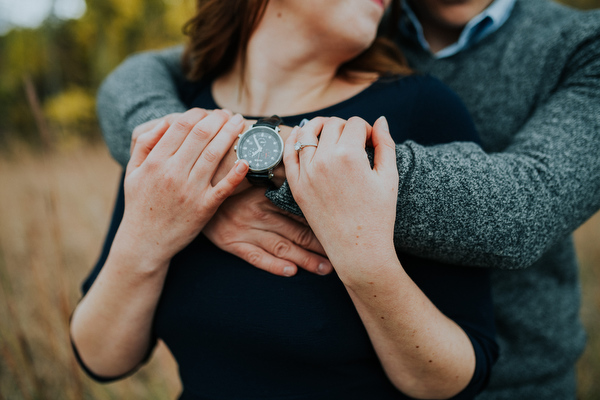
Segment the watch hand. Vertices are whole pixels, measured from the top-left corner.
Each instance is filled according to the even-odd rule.
[[[257,155],[257,154],[261,152],[262,148],[259,148],[256,152],[252,153],[251,157],[252,156],[253,157]]]
[[[253,136],[253,138],[255,142],[259,149],[259,151],[263,149],[262,148],[259,143],[256,137],[257,136]]]

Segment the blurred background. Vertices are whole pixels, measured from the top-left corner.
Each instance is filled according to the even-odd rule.
[[[80,296],[79,286],[97,257],[106,231],[121,169],[110,157],[102,142],[95,114],[95,93],[102,79],[128,55],[136,51],[159,48],[183,42],[181,27],[194,10],[193,0],[0,0],[0,399],[158,399],[175,398],[180,389],[175,364],[165,348],[159,345],[151,362],[132,377],[109,385],[97,385],[82,373],[72,357],[68,336],[68,318]],[[600,292],[596,290],[600,268],[600,213],[576,231],[575,237],[581,268],[583,294],[582,316],[589,335],[588,349],[579,363],[579,400],[600,399]],[[583,9],[600,8],[600,0],[560,0],[566,4]]]

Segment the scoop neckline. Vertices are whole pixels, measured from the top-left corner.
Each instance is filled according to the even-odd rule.
[[[292,120],[312,119],[317,116],[330,115],[338,108],[344,108],[349,104],[356,101],[361,96],[379,86],[384,82],[391,79],[388,77],[379,77],[369,85],[360,91],[346,99],[332,105],[320,109],[299,114],[283,115],[278,116],[285,121]],[[214,109],[222,109],[222,107],[218,104],[214,98],[212,88],[212,83],[215,81],[210,81],[208,87],[208,101],[210,102]],[[257,120],[266,116],[244,115],[244,119]],[[408,75],[406,76],[393,77],[392,80],[400,80],[413,75]]]

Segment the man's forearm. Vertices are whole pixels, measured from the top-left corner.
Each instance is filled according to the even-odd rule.
[[[97,111],[104,138],[114,158],[124,167],[128,163],[132,131],[139,124],[173,113],[186,111],[187,107],[179,100],[176,82],[183,79],[179,61],[181,53],[181,47],[177,47],[157,52],[141,53],[130,57],[106,78],[99,90],[97,98]]]

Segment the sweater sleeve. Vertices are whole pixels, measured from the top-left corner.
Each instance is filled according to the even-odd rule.
[[[99,89],[97,100],[97,113],[105,141],[113,157],[124,167],[128,163],[132,131],[139,124],[174,113],[188,110],[178,96],[178,85],[184,81],[180,66],[182,47],[175,47],[160,51],[139,53],[130,57],[107,77]]]
[[[600,208],[600,36],[576,49],[563,71],[563,78],[551,95],[532,112],[531,116],[514,137],[510,145],[502,152],[487,154],[476,144],[460,142],[428,147],[410,141],[396,146],[400,180],[394,242],[403,251],[455,264],[498,267],[511,269],[527,267],[535,262],[555,243],[568,235]],[[292,212],[293,198],[283,193],[289,188],[284,184],[284,190],[271,195],[271,199],[278,205]]]
[[[411,253],[426,254],[454,263],[485,266],[492,265],[508,268],[521,268],[531,265],[556,242],[568,235],[600,208],[600,42],[599,37],[576,50],[563,72],[563,79],[548,99],[537,107],[506,149],[500,153],[486,154],[479,148],[469,144],[459,143],[429,148],[407,143],[397,147],[402,186],[399,196],[396,226],[396,241],[400,247]]]

